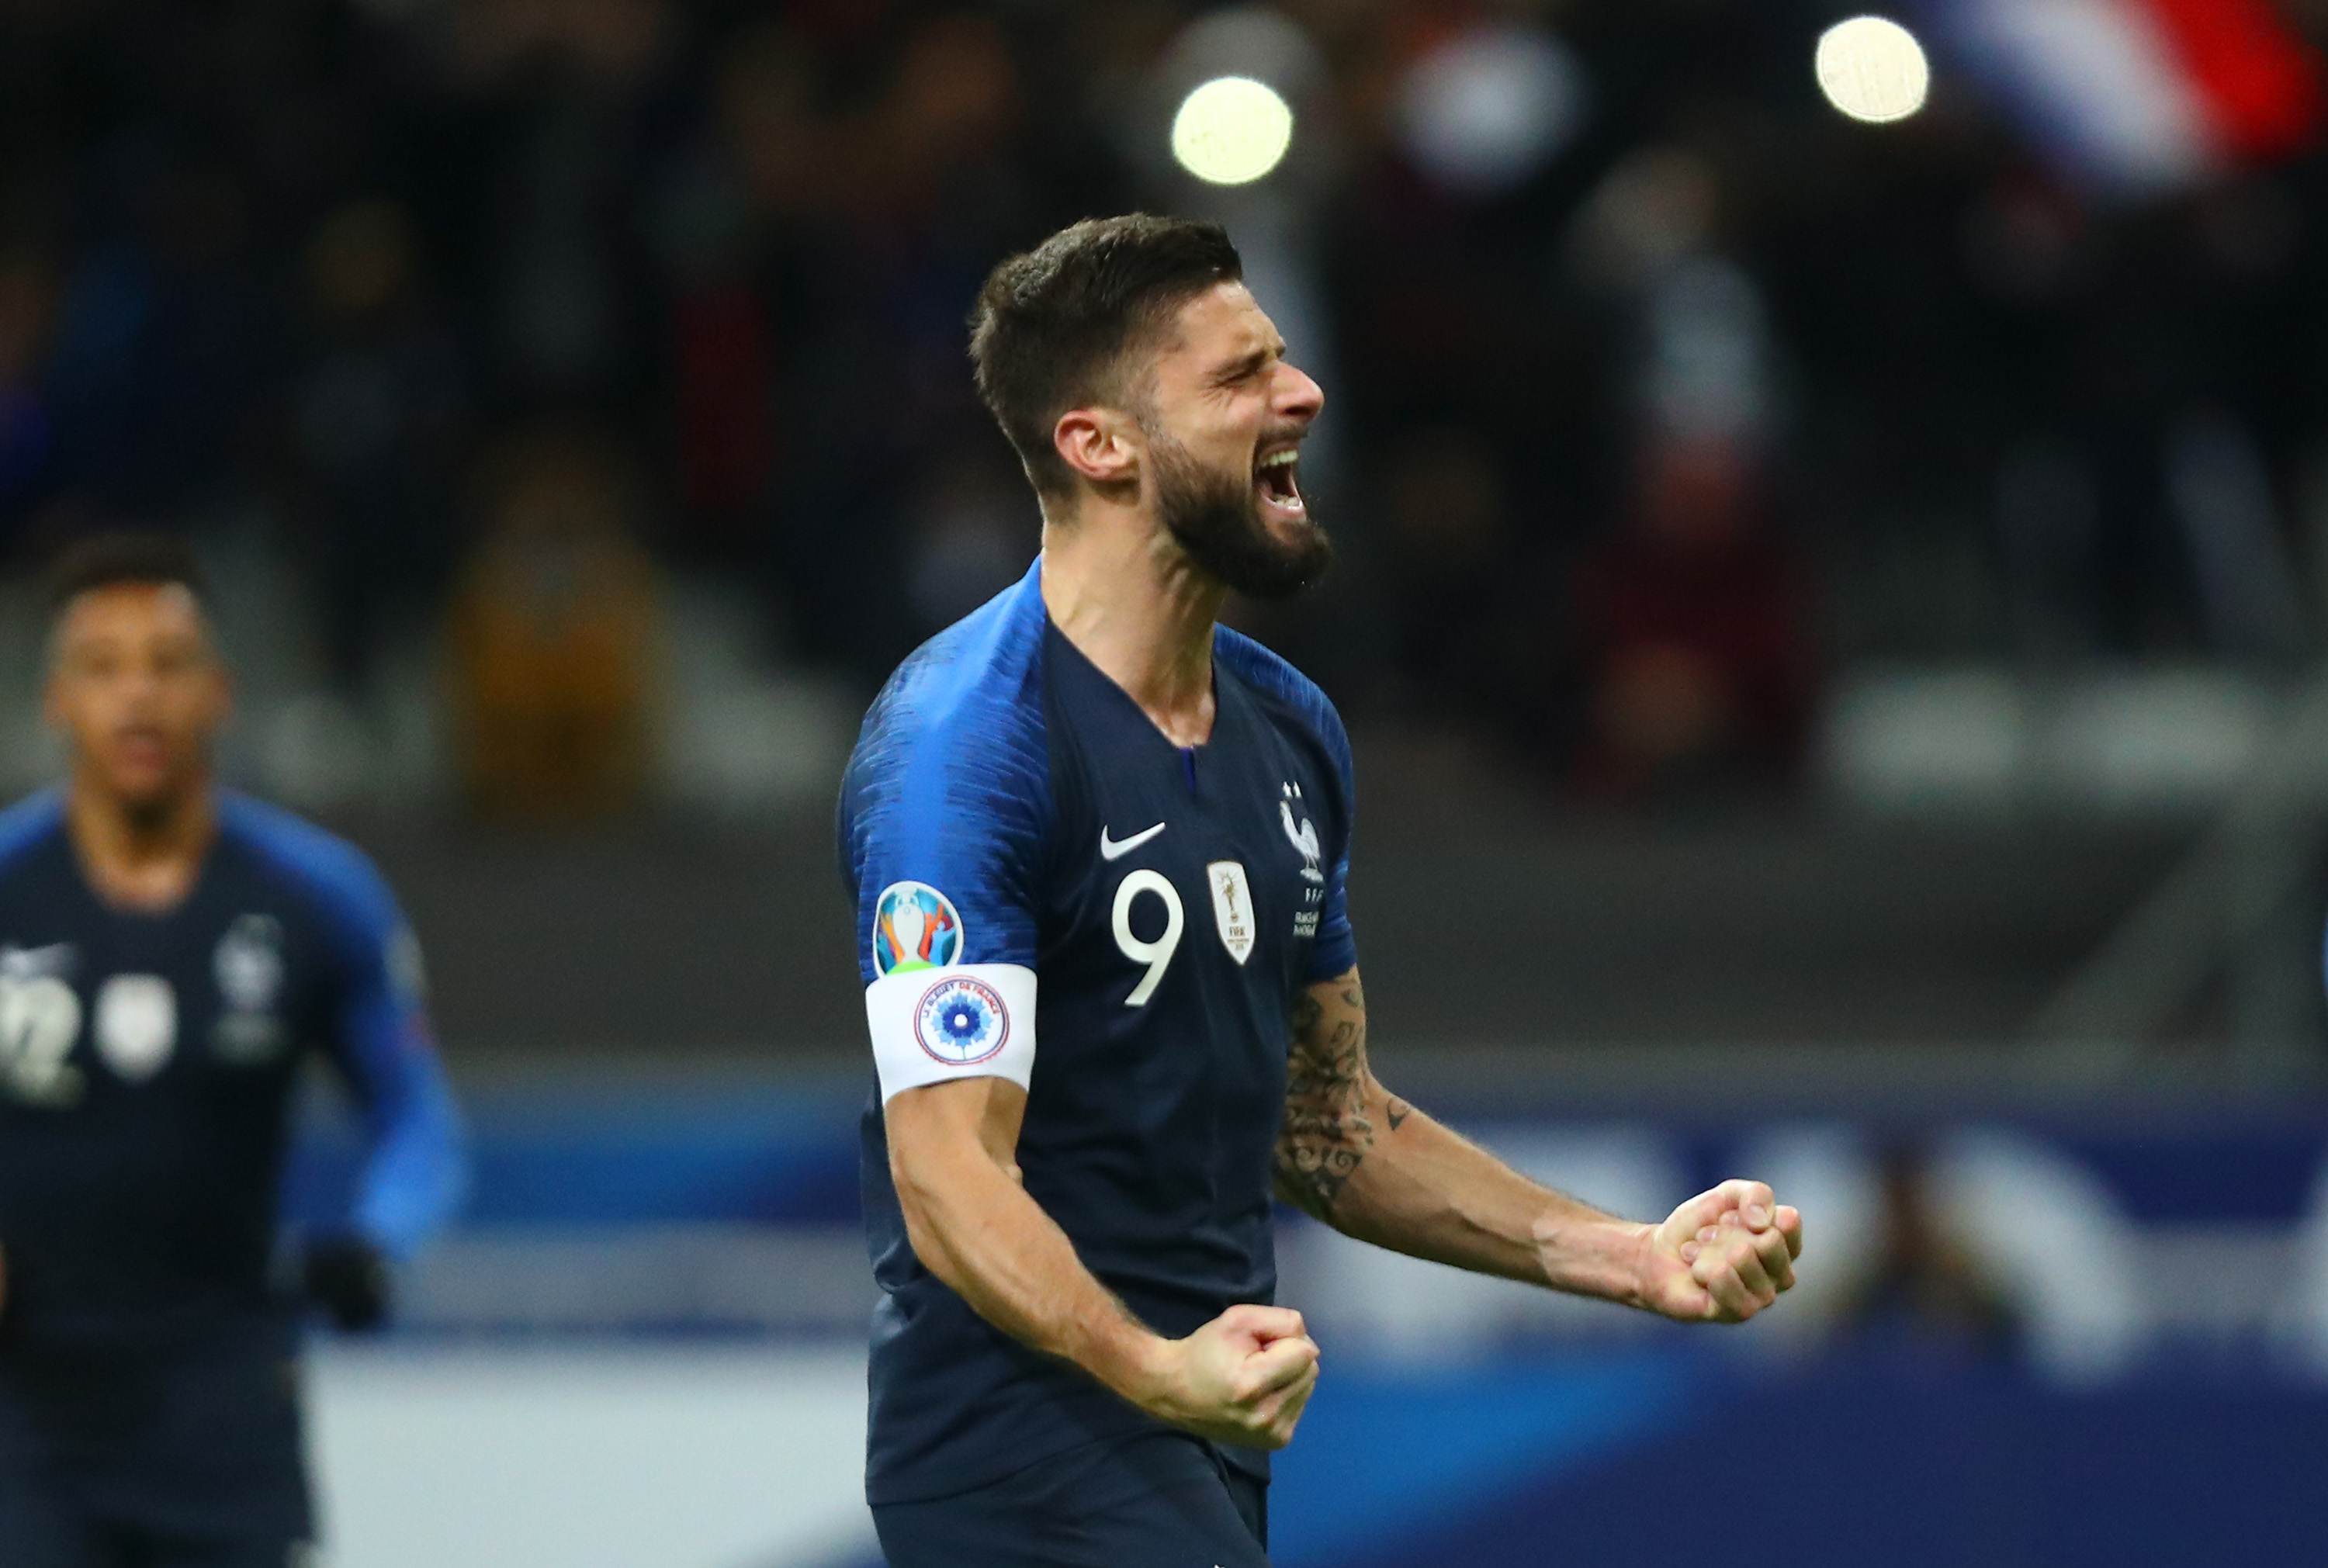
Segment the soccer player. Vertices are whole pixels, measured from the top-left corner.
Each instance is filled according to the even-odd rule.
[[[10,1568],[297,1568],[313,1555],[293,1339],[298,1293],[351,1329],[376,1324],[388,1308],[386,1260],[408,1254],[448,1216],[465,1182],[459,1122],[429,1040],[416,945],[380,878],[359,851],[314,827],[214,786],[211,742],[230,708],[230,681],[205,621],[201,584],[183,546],[165,538],[117,534],[85,541],[57,566],[47,709],[69,746],[70,781],[0,814],[0,1563]],[[298,1070],[319,1052],[352,1086],[370,1132],[370,1155],[346,1226],[277,1259],[277,1188]]]
[[[852,890],[878,1087],[863,1122],[861,1157],[869,1242],[881,1288],[871,1347],[868,1498],[892,1568],[1253,1568],[1266,1562],[1266,1451],[1289,1441],[1319,1371],[1300,1313],[1272,1305],[1272,1192],[1349,1235],[1419,1256],[1701,1322],[1749,1319],[1791,1285],[1801,1220],[1760,1183],[1727,1181],[1655,1225],[1624,1223],[1524,1178],[1385,1089],[1368,1066],[1364,999],[1345,896],[1353,805],[1350,748],[1332,704],[1284,661],[1215,622],[1228,591],[1279,599],[1319,576],[1331,552],[1301,491],[1298,452],[1324,400],[1241,281],[1240,258],[1218,226],[1138,216],[1081,222],[996,268],[979,297],[971,344],[978,388],[1040,495],[1045,549],[1021,583],[929,643],[896,672],[868,716],[843,785],[838,830]]]

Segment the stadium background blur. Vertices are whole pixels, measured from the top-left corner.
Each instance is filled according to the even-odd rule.
[[[829,842],[832,788],[863,703],[896,658],[1019,573],[1037,540],[1032,500],[969,390],[962,316],[987,267],[1076,216],[1143,207],[1220,216],[1329,409],[1304,469],[1342,549],[1332,581],[1296,606],[1234,617],[1319,677],[1353,725],[1363,797],[1353,893],[1385,1075],[1549,1179],[1644,1216],[1721,1174],[1767,1175],[1809,1216],[1804,1289],[1767,1326],[1703,1338],[1355,1251],[1289,1217],[1286,1295],[1320,1325],[1328,1376],[1276,1490],[1282,1563],[1678,1563],[1706,1511],[1748,1498],[1784,1547],[1816,1562],[2168,1563],[2295,1550],[2328,1435],[2328,1036],[2319,981],[2328,779],[2328,202],[2317,0],[1924,0],[1900,12],[1932,51],[1931,103],[1898,125],[1855,124],[1820,96],[1814,45],[1851,8],[1809,0],[1288,0],[1276,8],[850,0],[682,6],[662,0],[8,0],[0,11],[0,770],[12,793],[46,780],[36,569],[67,539],[112,524],[184,529],[208,560],[242,693],[230,776],[353,834],[390,871],[427,946],[443,1043],[478,1126],[478,1195],[458,1235],[407,1279],[398,1334],[318,1357],[318,1462],[342,1568],[852,1568],[873,1559],[857,1487],[867,1274],[852,1224],[862,1020]],[[1206,187],[1167,154],[1174,106],[1222,73],[1269,80],[1296,115],[1286,163],[1251,185]],[[328,1202],[348,1146],[320,1100],[288,1201]]]

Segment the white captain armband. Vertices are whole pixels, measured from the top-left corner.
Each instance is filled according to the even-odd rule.
[[[972,964],[893,971],[875,981],[866,991],[867,1014],[884,1104],[903,1090],[950,1080],[987,1076],[1002,1077],[1026,1089],[1030,1084],[1036,1049],[1035,1019],[1037,979],[1033,969],[1015,964]]]

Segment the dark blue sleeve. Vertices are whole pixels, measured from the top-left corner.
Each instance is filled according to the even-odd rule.
[[[305,884],[317,900],[339,982],[331,1056],[361,1110],[371,1146],[349,1218],[353,1227],[399,1260],[414,1255],[452,1216],[466,1194],[468,1168],[464,1126],[432,1040],[418,945],[384,882],[366,858],[352,847],[297,820],[238,801],[237,814],[264,852]]]

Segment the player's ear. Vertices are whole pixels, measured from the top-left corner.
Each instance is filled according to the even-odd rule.
[[[1131,422],[1104,408],[1088,407],[1071,409],[1061,415],[1054,428],[1054,446],[1061,459],[1074,474],[1103,490],[1136,483],[1138,475],[1138,450],[1131,437]]]

